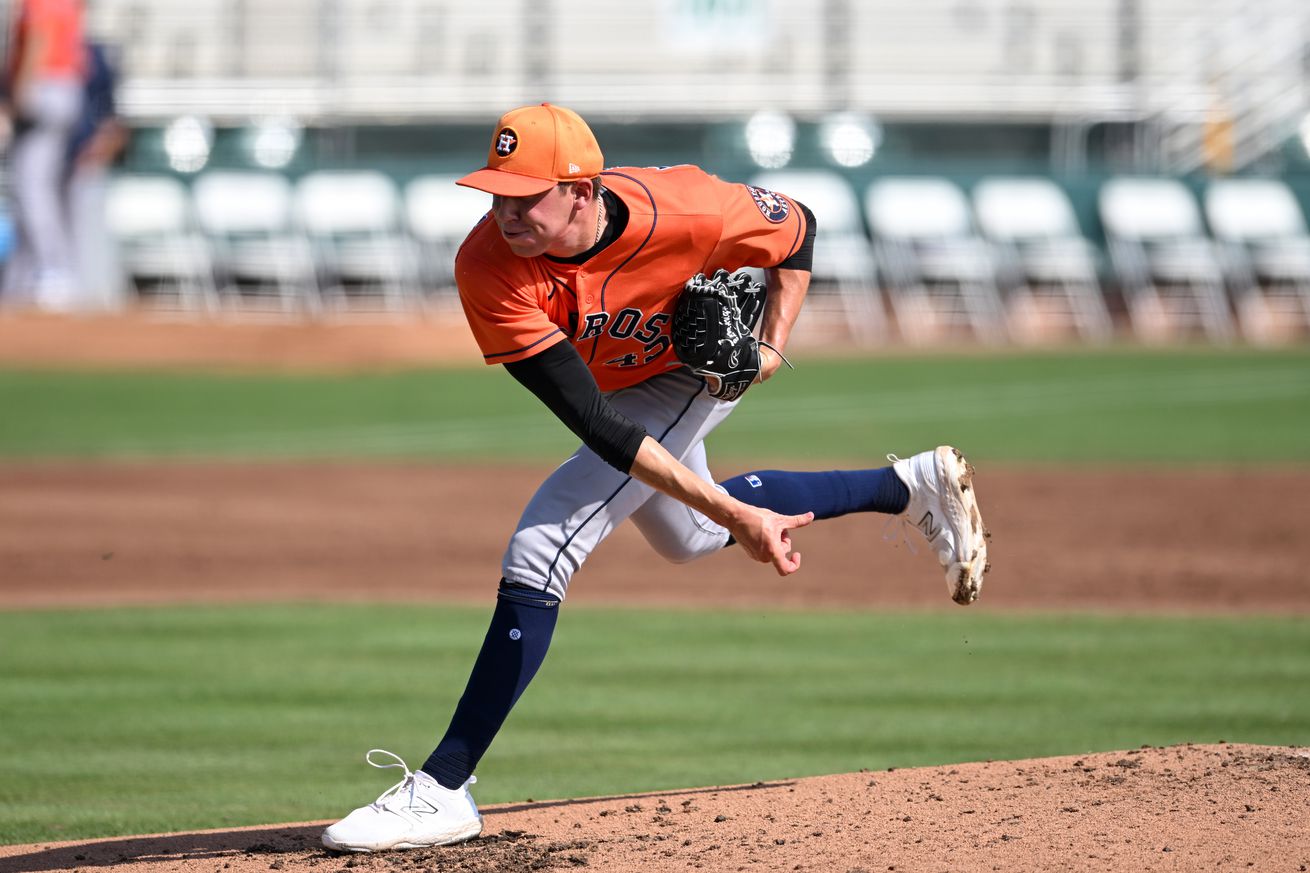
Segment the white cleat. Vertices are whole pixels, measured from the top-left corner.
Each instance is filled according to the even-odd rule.
[[[411,772],[400,757],[384,750],[374,749],[367,752],[366,761],[377,768],[399,767],[405,771],[404,778],[385,792],[373,803],[355,810],[322,833],[322,844],[330,850],[345,852],[371,852],[448,845],[472,839],[482,832],[482,820],[468,787],[477,780],[473,777],[457,790],[446,789],[425,772]],[[370,757],[376,753],[387,755],[399,763],[378,764]]]
[[[907,507],[901,518],[920,532],[935,551],[940,564],[945,569],[948,592],[957,604],[968,605],[977,599],[986,573],[991,569],[988,560],[988,541],[990,537],[981,517],[973,484],[974,469],[957,449],[948,445],[904,459],[889,455],[894,470],[908,488],[910,495]]]

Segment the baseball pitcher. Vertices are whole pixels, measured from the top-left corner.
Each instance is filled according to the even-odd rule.
[[[614,527],[631,519],[657,553],[674,563],[688,562],[731,545],[786,576],[802,566],[790,533],[815,521],[861,511],[900,515],[926,538],[946,573],[948,592],[961,605],[976,600],[987,569],[987,540],[972,481],[973,468],[948,445],[873,469],[818,472],[758,471],[716,482],[707,464],[704,440],[735,408],[748,388],[775,375],[808,289],[816,222],[809,209],[784,194],[723,181],[694,166],[604,169],[601,149],[587,124],[569,109],[542,103],[504,114],[493,132],[486,165],[458,182],[492,194],[491,210],[462,243],[455,270],[462,305],[486,363],[502,365],[582,440],[578,449],[546,479],[526,507],[502,559],[497,603],[487,635],[445,735],[417,773],[392,754],[373,749],[368,762],[405,771],[397,785],[323,832],[323,843],[331,849],[362,852],[450,844],[476,837],[483,826],[470,790],[474,769],[543,661],[572,576]],[[763,268],[765,285],[753,283],[745,267]]]

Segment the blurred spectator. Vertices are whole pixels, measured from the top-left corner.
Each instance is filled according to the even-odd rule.
[[[116,247],[106,224],[106,198],[110,168],[126,146],[130,134],[116,113],[115,94],[117,74],[105,46],[90,41],[86,46],[85,64],[86,74],[82,113],[69,144],[67,155],[65,194],[79,296],[73,303],[78,309],[109,310],[120,308],[123,302],[124,285]]]
[[[82,0],[19,0],[14,18],[9,57],[4,74],[6,113],[12,118],[13,138],[10,154],[10,168],[18,234],[17,247],[4,273],[4,296],[7,301],[30,300],[49,309],[66,309],[74,302],[76,286],[73,249],[63,204],[62,190],[69,143],[83,103],[84,45]]]

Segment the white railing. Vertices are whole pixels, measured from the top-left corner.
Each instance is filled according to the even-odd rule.
[[[1169,20],[1168,36],[1159,40],[1157,65],[1173,73],[1159,88],[1164,98],[1155,102],[1151,122],[1160,137],[1159,170],[1168,173],[1184,173],[1206,166],[1216,171],[1235,170],[1252,165],[1287,140],[1310,109],[1310,89],[1304,64],[1310,47],[1310,7],[1301,0],[1205,0],[1174,3],[1178,6]]]
[[[236,120],[270,111],[317,119],[483,119],[491,109],[545,99],[567,104],[593,116],[685,118],[739,116],[765,106],[808,116],[836,108],[859,109],[890,118],[1157,119],[1168,132],[1160,138],[1176,164],[1196,149],[1194,122],[1210,110],[1216,74],[1240,98],[1236,119],[1242,155],[1261,149],[1269,131],[1305,107],[1300,59],[1307,40],[1305,0],[1138,0],[1132,29],[1122,17],[1132,5],[1104,0],[917,0],[649,0],[617,4],[606,0],[516,0],[495,4],[456,0],[100,0],[91,7],[99,34],[122,47],[125,78],[121,101],[126,114],[147,121],[190,111]],[[1267,81],[1273,90],[1260,96],[1254,86]]]

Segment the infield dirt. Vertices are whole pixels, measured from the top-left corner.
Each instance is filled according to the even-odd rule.
[[[1303,749],[1221,745],[1148,748],[1075,757],[846,774],[747,786],[693,787],[677,792],[487,807],[484,837],[461,847],[354,857],[331,856],[317,845],[322,823],[0,848],[0,873],[113,868],[136,873],[440,869],[473,873],[516,870],[707,871],[1208,870],[1310,870],[1310,753]],[[545,468],[474,468],[408,464],[109,464],[44,462],[0,465],[0,608],[303,599],[491,602],[505,539]],[[1309,562],[1310,470],[1022,469],[981,465],[976,482],[990,528],[994,569],[975,609],[1310,612]],[[729,549],[689,570],[659,563],[634,531],[621,527],[573,581],[571,603],[954,609],[930,557],[881,541],[882,519],[866,516],[823,522],[795,535],[806,566],[786,581]],[[43,363],[59,323],[38,319],[36,333],[0,320],[0,337],[13,339],[0,359]],[[238,359],[298,341],[299,333],[254,331]],[[71,341],[83,363],[99,363],[122,348],[142,349],[119,334],[107,349]],[[181,357],[207,347],[221,358],[232,344],[196,334],[173,350]],[[378,364],[410,363],[429,348],[398,346]],[[339,363],[340,348],[310,359]]]
[[[884,871],[1154,871],[1227,870],[1304,871],[1310,863],[1310,751],[1256,746],[1222,745],[1170,747],[1028,761],[855,773],[752,785],[484,808],[484,836],[460,846],[346,857],[325,852],[317,842],[323,823],[0,848],[0,873],[113,868],[141,873],[229,873],[440,870],[480,873],[539,870],[664,871],[807,871],[845,873]]]
[[[490,603],[498,580],[500,556],[520,510],[549,468],[368,464],[142,464],[34,463],[0,465],[0,608],[189,601],[395,599]],[[1303,521],[1310,516],[1310,470],[1196,470],[1018,469],[981,465],[976,483],[992,538],[992,572],[974,609],[1130,610],[1310,612],[1310,587],[1303,582],[1310,552]],[[805,567],[785,580],[730,548],[685,569],[660,561],[631,526],[621,526],[572,580],[569,603],[799,607],[900,606],[956,609],[929,554],[912,554],[883,516],[859,515],[817,523],[794,534]]]

